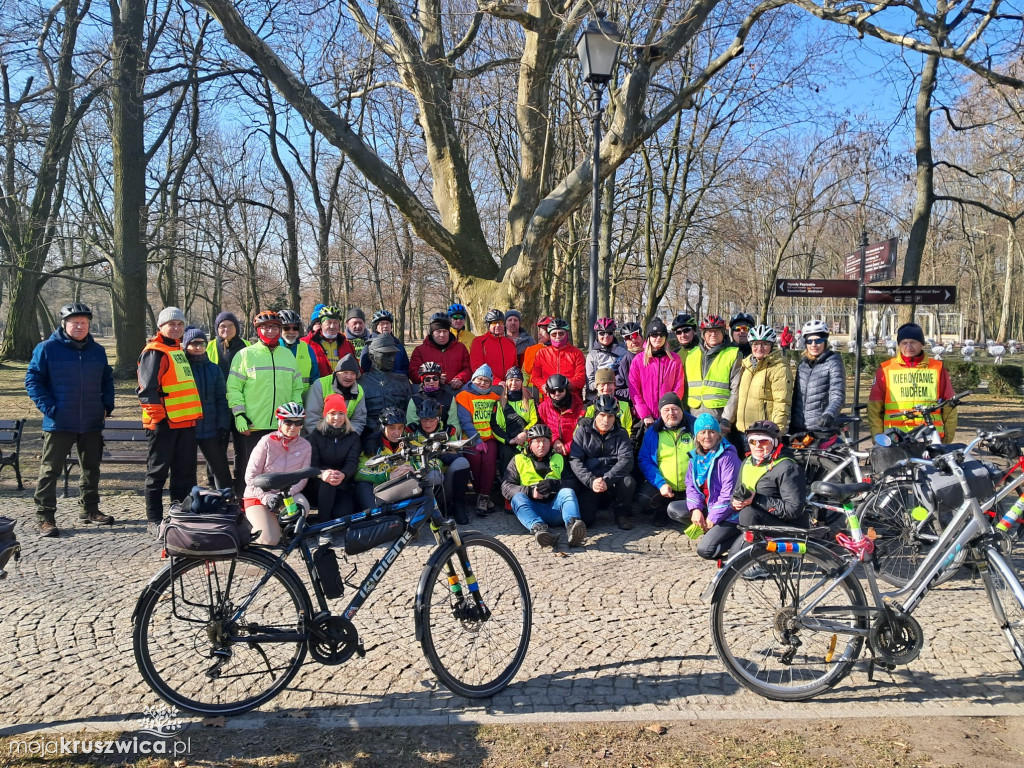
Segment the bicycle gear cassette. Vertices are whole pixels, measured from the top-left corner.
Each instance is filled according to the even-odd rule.
[[[309,628],[310,632],[307,644],[310,655],[318,662],[325,665],[337,665],[345,662],[357,653],[361,656],[365,653],[359,641],[357,631],[351,621],[341,616],[321,614],[311,620]]]
[[[917,659],[923,647],[923,631],[918,621],[908,614],[889,609],[883,612],[875,621],[868,635],[869,646],[881,662],[891,665],[900,665],[907,664]]]

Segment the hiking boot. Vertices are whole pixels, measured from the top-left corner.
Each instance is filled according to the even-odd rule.
[[[55,538],[60,536],[60,532],[55,523],[47,521],[42,521],[38,527],[39,536],[46,538]]]
[[[630,517],[622,515],[617,515],[615,518],[615,524],[618,529],[626,531],[633,529],[634,525]]]
[[[652,522],[655,527],[664,527],[668,525],[670,521],[670,519],[666,510],[658,510],[654,512]]]
[[[538,523],[531,528],[531,530],[538,544],[543,547],[554,545],[558,538],[550,533],[546,524]]]
[[[586,532],[586,526],[580,518],[575,518],[570,523],[567,529],[568,543],[569,547],[574,547],[581,546],[585,540]]]
[[[104,514],[98,511],[93,512],[83,513],[79,516],[80,521],[100,525],[111,525],[115,522],[112,516]]]
[[[490,501],[486,496],[481,494],[482,495],[478,495],[476,512],[478,516],[486,516],[490,511]]]

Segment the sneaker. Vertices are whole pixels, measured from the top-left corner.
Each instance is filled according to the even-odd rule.
[[[575,518],[570,523],[567,530],[568,544],[571,547],[581,546],[585,540],[586,532],[586,526],[580,518]]]
[[[490,511],[490,501],[485,495],[479,495],[477,501],[477,507],[476,511],[478,516],[486,516]]]
[[[39,536],[46,538],[55,538],[60,536],[60,532],[55,523],[47,521],[42,521],[38,527]]]
[[[551,546],[556,542],[557,538],[548,531],[548,526],[542,523],[536,523],[531,530],[538,544],[543,547]]]
[[[148,521],[146,530],[147,536],[154,540],[159,538],[160,530],[160,522]]]
[[[761,565],[757,563],[746,569],[741,575],[743,579],[750,581],[767,579],[771,577],[771,574]]]
[[[80,515],[79,519],[83,522],[101,525],[112,525],[115,521],[113,517],[97,511],[94,512],[84,513]]]

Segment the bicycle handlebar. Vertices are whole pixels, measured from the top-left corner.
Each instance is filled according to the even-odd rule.
[[[920,405],[902,412],[903,417],[914,417],[920,415],[934,413],[949,405],[956,407],[965,398],[973,394],[973,390],[969,390],[956,394],[952,397],[945,400],[941,399],[932,404]]]
[[[374,468],[386,464],[400,464],[405,463],[412,457],[423,457],[425,463],[431,459],[446,453],[459,452],[464,448],[475,443],[480,438],[476,436],[462,440],[450,440],[448,435],[442,431],[430,435],[422,445],[412,445],[407,441],[403,441],[398,451],[394,453],[375,456],[368,460],[365,465],[368,468]]]

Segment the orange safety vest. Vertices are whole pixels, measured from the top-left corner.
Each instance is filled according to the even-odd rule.
[[[490,423],[492,414],[497,406],[500,396],[492,392],[483,395],[470,392],[463,388],[456,396],[455,400],[458,404],[467,409],[472,416],[474,425],[482,440],[492,439],[492,432]]]
[[[881,363],[885,379],[885,397],[883,423],[883,429],[896,428],[906,432],[925,422],[919,417],[905,418],[902,412],[916,406],[934,403],[939,399],[939,385],[943,362],[929,359],[914,367],[902,365],[897,357]],[[941,411],[932,414],[933,422],[941,438],[945,435]]]
[[[203,416],[201,401],[186,354],[180,347],[172,347],[160,341],[158,337],[147,344],[143,351],[156,350],[164,353],[167,357],[169,364],[160,381],[166,418],[169,422],[185,427],[191,426]],[[143,411],[143,425],[147,428],[153,428],[147,413]]]

